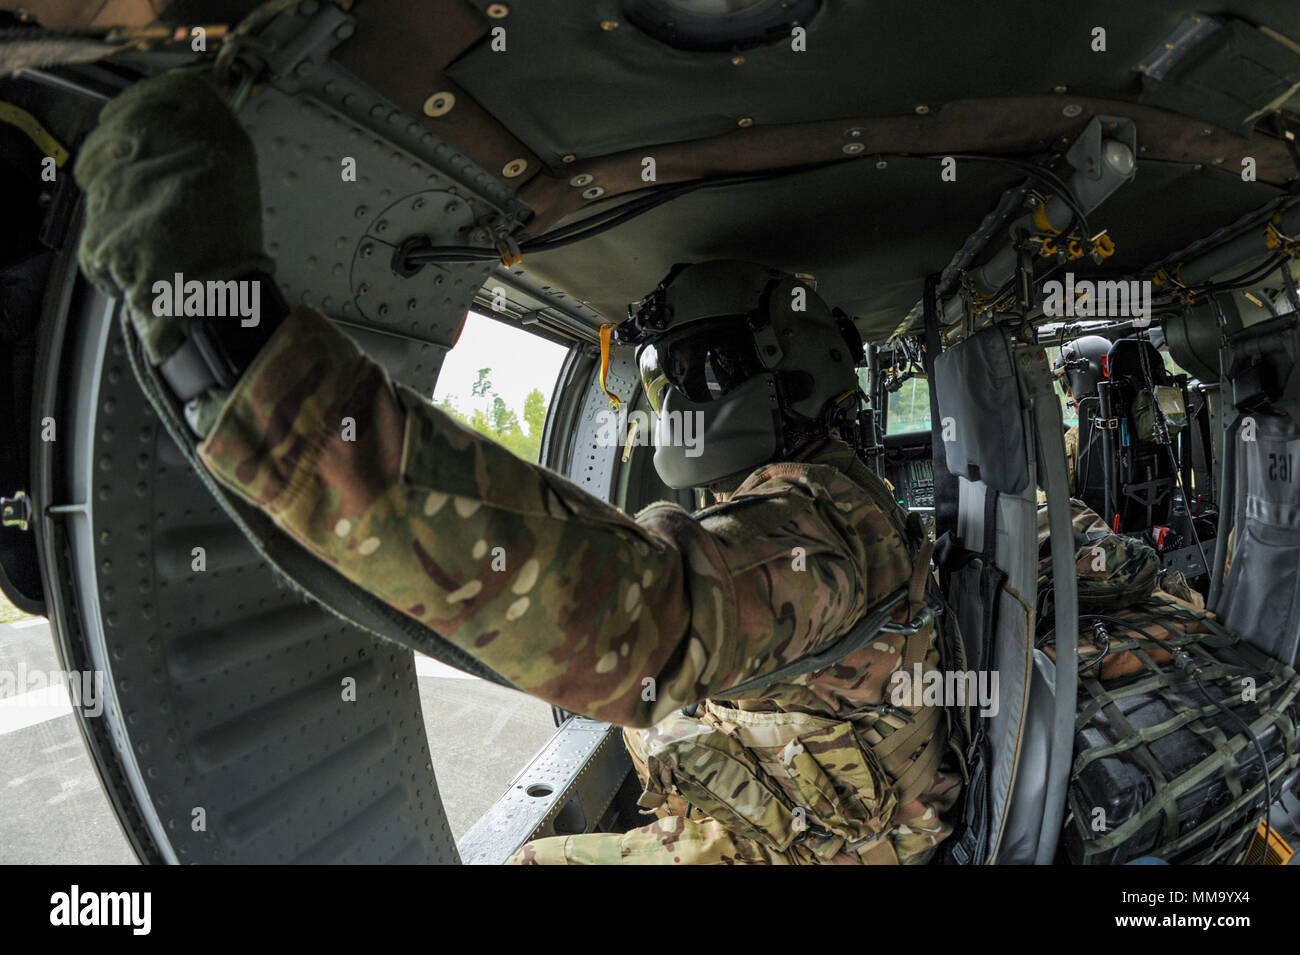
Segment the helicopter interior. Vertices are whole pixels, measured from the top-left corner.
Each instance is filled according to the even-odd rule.
[[[69,164],[104,103],[139,79],[171,69],[198,69],[218,83],[258,148],[266,242],[286,301],[318,307],[404,382],[429,393],[470,309],[570,349],[547,414],[540,462],[629,513],[659,499],[699,507],[703,492],[665,487],[642,448],[611,447],[600,435],[609,393],[649,414],[631,348],[601,348],[601,327],[619,321],[678,262],[739,258],[795,273],[852,318],[864,341],[862,413],[844,425],[905,508],[976,561],[940,574],[962,632],[985,634],[1007,701],[991,721],[986,860],[1007,863],[1068,861],[1064,836],[1079,689],[1066,634],[1081,611],[1068,574],[1054,581],[1059,665],[1035,648],[1040,508],[1046,508],[1055,565],[1073,564],[1068,487],[1115,531],[1147,542],[1246,641],[1292,667],[1300,660],[1300,324],[1300,197],[1300,7],[1286,0],[1158,1],[1110,6],[917,1],[891,8],[824,0],[523,2],[354,0],[74,3],[0,4],[0,158],[13,169],[53,156],[57,176],[6,175],[1,266],[8,285],[6,341],[12,386],[0,414],[6,525],[0,535],[0,584],[17,606],[51,617],[64,662],[108,671],[114,706],[81,732],[135,853],[146,862],[501,862],[533,837],[640,826],[639,788],[616,727],[557,710],[557,732],[466,835],[452,839],[420,720],[412,652],[378,637],[391,625],[360,597],[283,559],[277,569],[308,590],[335,594],[326,610],[279,581],[232,513],[191,470],[133,375],[112,302],[77,273],[76,241],[83,211]],[[1100,394],[1065,403],[1055,350],[1087,334],[1113,342]],[[385,702],[360,713],[321,704],[344,667]],[[183,807],[201,805],[225,821],[220,836],[184,825]],[[1079,468],[1067,474],[1063,410],[1078,419]],[[209,573],[186,572],[193,540],[205,541]],[[1281,803],[1270,822],[1295,845],[1298,832]],[[125,461],[113,439],[125,427],[139,438]],[[340,185],[339,162],[351,157],[358,176]],[[39,439],[47,420],[59,421],[61,441]],[[982,568],[996,568],[1005,583],[990,592]]]

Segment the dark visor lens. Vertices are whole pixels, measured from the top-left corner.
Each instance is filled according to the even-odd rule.
[[[754,349],[753,336],[742,316],[722,323],[710,322],[707,328],[644,346],[638,356],[642,382],[651,405],[657,413],[661,410],[664,389],[670,384],[694,403],[705,403],[722,397],[762,369]]]

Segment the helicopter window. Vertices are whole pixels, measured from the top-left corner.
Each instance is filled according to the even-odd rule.
[[[918,378],[912,378],[902,384],[901,389],[890,395],[887,419],[886,433],[893,434],[918,432],[931,430],[928,381]]]
[[[436,405],[471,428],[495,440],[526,460],[538,461],[545,418],[554,392],[559,372],[567,352],[562,346],[470,311],[456,345],[446,354],[433,397]]]

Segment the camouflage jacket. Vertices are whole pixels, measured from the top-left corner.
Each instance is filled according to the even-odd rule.
[[[1072,497],[1077,493],[1079,458],[1079,428],[1077,424],[1068,428],[1064,436],[1064,441],[1067,471],[1068,492]]]
[[[866,610],[909,583],[914,568],[901,516],[887,490],[841,443],[828,443],[804,461],[759,468],[724,502],[695,515],[663,502],[630,517],[548,470],[522,460],[433,407],[426,397],[392,383],[348,338],[311,309],[299,309],[286,320],[235,388],[199,452],[207,468],[228,488],[268,513],[287,534],[350,579],[449,639],[526,691],[559,706],[624,726],[649,727],[738,682],[775,670],[842,635]],[[944,721],[930,718],[926,735],[906,734],[910,747],[891,753],[858,802],[878,815],[842,826],[835,809],[854,791],[855,766],[830,768],[834,783],[819,807],[807,807],[815,828],[843,831],[838,844],[891,837],[899,819],[915,819],[925,838],[905,842],[903,860],[919,861],[948,831],[937,816],[957,796],[954,779],[937,768],[947,733]],[[721,712],[796,713],[825,724],[866,715],[850,734],[855,754],[918,720],[912,712],[890,717],[883,709],[890,675],[902,665],[909,637],[887,634],[834,666],[746,695]],[[900,814],[882,791],[919,766],[925,779],[908,779],[909,810]],[[925,644],[917,656],[927,668],[937,661],[930,628],[909,639]],[[806,808],[778,782],[785,816]],[[784,747],[801,734],[786,728],[764,731]],[[767,848],[778,854],[790,852],[789,840],[775,838]]]
[[[1071,511],[1079,612],[1111,613],[1135,604],[1156,593],[1174,597],[1194,607],[1203,605],[1200,595],[1193,590],[1182,573],[1172,570],[1161,574],[1160,557],[1153,548],[1135,536],[1114,533],[1104,520],[1081,501],[1071,499]],[[1038,615],[1040,620],[1051,616],[1053,579],[1047,506],[1039,505],[1037,535],[1039,551],[1038,576]]]

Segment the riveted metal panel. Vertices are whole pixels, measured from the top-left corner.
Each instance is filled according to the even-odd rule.
[[[175,862],[456,862],[457,857],[432,773],[411,652],[367,635],[315,607],[282,584],[229,524],[161,427],[131,374],[110,305],[93,293],[76,321],[61,419],[69,430],[56,488],[68,496],[53,507],[69,542],[63,558],[80,613],[63,624],[75,626],[89,663],[104,674],[105,712],[82,720],[104,720],[122,772],[163,860]]]
[[[276,263],[276,281],[291,306],[311,305],[349,328],[371,329],[395,340],[381,355],[393,376],[421,390],[431,391],[444,355],[491,268],[491,261],[428,265],[409,278],[394,274],[391,265],[396,245],[413,234],[431,234],[438,243],[465,245],[486,243],[469,238],[477,221],[491,210],[429,166],[310,95],[288,96],[273,87],[262,87],[239,114],[257,148],[263,207],[264,243]]]

